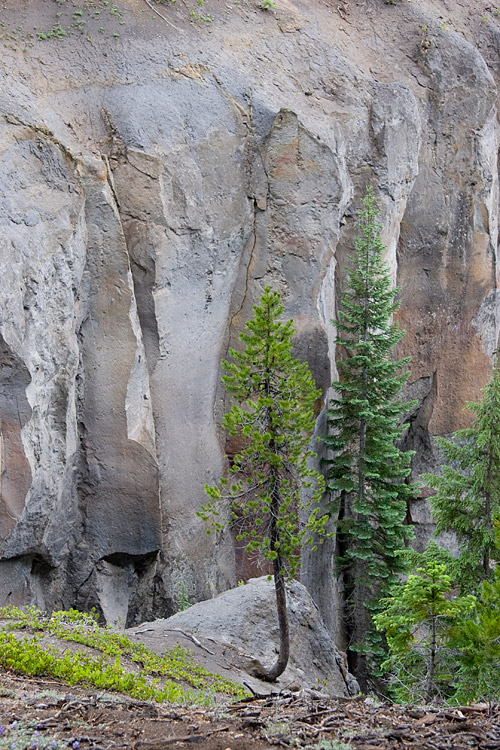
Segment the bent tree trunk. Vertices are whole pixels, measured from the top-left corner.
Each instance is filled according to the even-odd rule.
[[[263,678],[267,681],[275,681],[284,671],[287,665],[289,658],[289,631],[286,601],[286,596],[285,583],[281,567],[281,560],[279,556],[274,560],[274,578],[279,629],[280,639],[279,653],[278,658],[274,666],[263,674]]]
[[[283,571],[283,564],[280,549],[279,531],[277,525],[280,504],[279,485],[275,476],[273,489],[271,495],[271,519],[269,533],[270,549],[276,553],[273,563],[273,568],[280,641],[278,660],[270,670],[264,670],[262,678],[267,681],[274,681],[285,671],[289,658],[289,630],[286,598],[285,581]]]

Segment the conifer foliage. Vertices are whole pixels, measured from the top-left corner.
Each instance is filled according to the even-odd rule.
[[[405,582],[396,584],[390,596],[380,602],[380,612],[374,618],[377,629],[385,632],[389,649],[389,656],[381,667],[389,672],[389,683],[396,699],[405,702],[428,702],[434,698],[450,698],[454,691],[454,677],[457,667],[457,657],[450,639],[450,633],[454,624],[464,619],[474,608],[476,598],[470,595],[458,597],[452,595],[452,581],[445,563],[440,561],[440,549],[432,542],[421,556],[421,563]]]
[[[393,361],[391,353],[404,334],[392,319],[398,304],[388,268],[383,261],[384,248],[380,236],[381,227],[376,220],[378,212],[373,194],[369,188],[363,200],[364,209],[360,213],[360,233],[356,240],[356,257],[349,259],[351,264],[336,322],[339,380],[332,384],[336,393],[327,412],[328,433],[324,440],[333,456],[328,462],[327,485],[333,497],[330,513],[338,516],[338,546],[344,582],[346,635],[350,643],[349,665],[364,689],[367,676],[366,658],[358,653],[371,628],[371,611],[380,597],[386,595],[397,574],[404,569],[404,560],[400,553],[412,531],[405,522],[407,510],[406,503],[415,491],[405,480],[409,474],[410,452],[403,452],[395,445],[402,432],[402,416],[413,404],[403,403],[398,396],[409,375],[405,370],[409,358]]]
[[[324,489],[323,477],[308,464],[312,454],[309,447],[315,421],[313,406],[321,392],[317,390],[307,365],[292,356],[293,321],[282,323],[279,319],[283,312],[279,294],[267,287],[240,337],[243,347],[242,351],[230,350],[232,363],[223,360],[225,388],[235,402],[223,419],[222,425],[230,435],[241,435],[246,445],[235,457],[227,476],[222,478],[217,485],[204,487],[209,499],[198,514],[218,530],[223,527],[219,508],[221,502],[229,503],[234,521],[245,519],[244,529],[238,538],[245,541],[247,550],[259,553],[273,564],[281,649],[276,664],[259,675],[273,681],[284,671],[289,657],[289,637],[285,590],[285,580],[297,573],[300,563],[300,550],[305,545],[311,545],[313,535],[322,536],[328,516],[319,517],[317,502]],[[312,487],[311,499],[306,508],[301,500],[302,487]],[[300,522],[304,514],[309,516],[304,524]]]
[[[442,475],[427,474],[423,477],[429,486],[437,490],[431,501],[437,532],[451,531],[456,534],[461,550],[457,563],[457,580],[463,591],[475,591],[481,582],[491,576],[490,561],[495,554],[495,536],[494,521],[500,514],[500,372],[496,363],[489,383],[484,390],[484,399],[480,402],[469,402],[466,407],[477,416],[472,427],[456,431],[450,440],[437,437],[437,442],[447,462],[442,468]]]
[[[491,701],[499,702],[500,698],[500,682],[498,678],[498,670],[500,663],[500,566],[497,564],[494,570],[492,580],[484,580],[481,586],[479,597],[471,616],[457,621],[450,633],[450,639],[460,654],[459,669],[456,675],[457,687],[455,698],[458,702]],[[500,551],[500,529],[498,521],[495,521],[496,547],[497,558]]]

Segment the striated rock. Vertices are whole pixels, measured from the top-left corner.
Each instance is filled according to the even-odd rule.
[[[141,0],[129,0],[116,37],[85,9],[86,33],[33,41],[24,49],[2,48],[0,109],[0,602],[35,603],[42,608],[98,606],[109,622],[132,623],[175,612],[179,586],[191,600],[205,599],[230,587],[252,567],[234,547],[230,532],[208,536],[195,513],[204,499],[203,486],[223,473],[226,459],[237,447],[220,433],[220,420],[227,403],[220,381],[220,360],[233,345],[266,283],[282,292],[286,315],[295,317],[295,355],[307,360],[326,400],[336,372],[333,320],[353,244],[359,194],[371,183],[379,198],[387,261],[401,290],[400,323],[408,331],[398,354],[413,356],[408,395],[419,399],[404,441],[415,453],[414,476],[436,465],[433,437],[465,424],[464,400],[477,399],[488,378],[499,331],[497,260],[498,217],[496,57],[500,37],[494,20],[475,24],[476,0],[444,20],[441,0],[391,6],[372,0],[349,3],[349,13],[317,3],[288,2],[274,14],[254,7],[214,8],[215,22],[202,28],[190,23],[183,7],[165,9],[174,26],[161,21]],[[335,638],[340,638],[331,542],[304,560],[303,577]],[[5,28],[50,29],[58,22],[76,31],[68,7],[34,0],[22,12],[9,0],[0,11]],[[412,509],[422,546],[431,528],[425,499]],[[316,404],[320,432],[324,398]]]

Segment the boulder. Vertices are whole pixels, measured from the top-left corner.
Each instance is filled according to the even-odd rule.
[[[335,696],[355,695],[359,690],[356,680],[347,672],[343,656],[335,646],[322,620],[317,607],[305,587],[296,580],[287,584],[287,601],[290,630],[290,658],[288,666],[277,682],[271,685],[255,678],[254,672],[261,664],[269,668],[276,661],[279,644],[279,634],[273,581],[265,576],[248,580],[247,584],[229,590],[212,599],[195,604],[169,618],[144,624],[126,632],[160,652],[170,645],[173,632],[188,638],[196,645],[195,654],[197,659],[201,651],[213,655],[208,665],[212,670],[251,686],[256,692],[267,692],[278,689],[311,689]]]

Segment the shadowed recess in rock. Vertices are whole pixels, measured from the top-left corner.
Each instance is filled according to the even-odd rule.
[[[15,526],[23,511],[26,496],[31,483],[31,472],[21,439],[21,430],[31,416],[31,409],[26,396],[26,388],[31,380],[28,370],[22,362],[11,350],[0,334],[0,538],[4,539]]]

